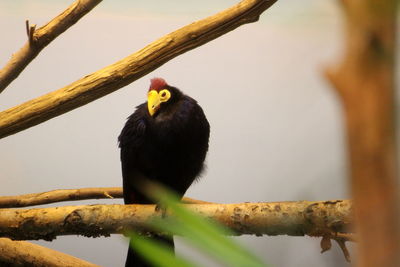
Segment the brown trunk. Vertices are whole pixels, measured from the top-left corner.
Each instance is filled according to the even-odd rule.
[[[343,1],[347,25],[347,33],[346,54],[342,63],[337,69],[328,72],[328,76],[338,91],[342,99],[346,120],[351,172],[351,190],[354,200],[356,230],[359,236],[358,255],[358,266],[386,266],[400,266],[399,256],[400,252],[397,195],[398,189],[396,163],[394,84],[395,32],[396,26],[396,7],[395,0],[349,0]]]

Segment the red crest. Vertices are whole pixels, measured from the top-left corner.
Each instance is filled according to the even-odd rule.
[[[150,86],[149,91],[152,90],[160,91],[160,90],[164,89],[167,85],[166,81],[164,79],[160,78],[153,78],[152,80],[151,78],[151,82]]]

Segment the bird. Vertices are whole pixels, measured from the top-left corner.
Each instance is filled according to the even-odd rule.
[[[155,182],[173,191],[181,198],[193,182],[199,179],[205,167],[205,161],[209,146],[210,126],[203,110],[196,100],[185,94],[177,88],[169,85],[163,78],[152,78],[147,94],[147,102],[140,104],[128,118],[118,138],[123,182],[123,195],[125,204],[157,204],[143,192],[143,186],[148,182]],[[137,267],[152,266],[129,247],[125,265],[127,267],[133,266]],[[173,236],[160,236],[153,234],[151,238],[165,244],[174,251]]]

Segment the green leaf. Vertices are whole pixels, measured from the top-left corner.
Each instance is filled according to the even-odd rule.
[[[154,241],[149,238],[140,235],[134,232],[129,232],[129,236],[131,237],[130,246],[150,263],[155,266],[164,267],[168,267],[172,266],[177,267],[196,267],[195,264],[183,258],[175,256],[173,251],[167,246],[159,242]]]
[[[156,198],[162,205],[167,207],[168,211],[172,212],[173,216],[169,216],[165,218],[154,220],[153,226],[160,230],[169,232],[186,237],[188,241],[215,258],[221,262],[236,267],[252,267],[267,266],[260,259],[225,235],[233,235],[232,231],[213,221],[208,220],[190,211],[181,204],[177,202],[178,198],[171,192],[157,186],[152,187],[150,196]]]

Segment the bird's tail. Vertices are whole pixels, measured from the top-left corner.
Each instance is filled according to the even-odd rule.
[[[130,246],[129,246],[126,260],[125,267],[149,267],[154,266],[150,263],[140,255]],[[174,251],[174,244],[173,237],[171,236],[161,236],[155,235],[151,237],[151,240],[161,243],[171,248],[172,251]],[[157,257],[157,254],[153,256]]]

